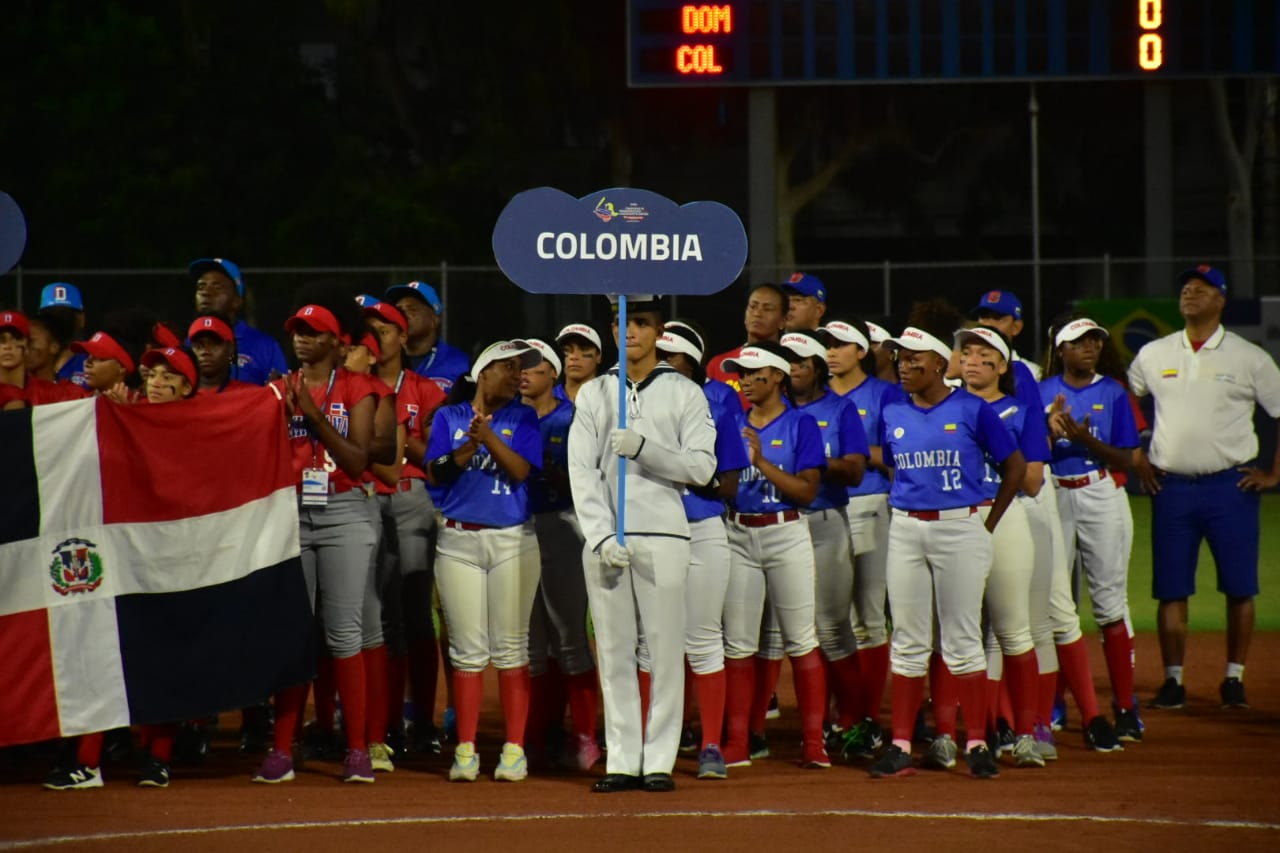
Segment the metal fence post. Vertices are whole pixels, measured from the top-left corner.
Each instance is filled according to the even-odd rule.
[[[882,268],[883,308],[883,315],[887,318],[891,313],[891,265],[889,259],[884,259]]]

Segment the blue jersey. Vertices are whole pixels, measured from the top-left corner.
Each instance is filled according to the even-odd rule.
[[[1050,456],[1046,426],[1039,407],[1029,408],[1017,397],[1004,397],[990,404],[1008,429],[1027,462],[1047,462]],[[986,499],[994,499],[1003,480],[994,460],[987,458],[986,463],[986,475],[982,485]]]
[[[571,402],[562,384],[556,384],[553,388],[553,396],[558,400],[572,403]]]
[[[458,378],[470,371],[470,362],[465,353],[439,339],[435,346],[426,354],[419,356],[413,356],[405,352],[403,357],[409,369],[421,376],[433,380],[447,395]]]
[[[236,342],[236,362],[231,378],[255,385],[264,385],[271,381],[273,371],[281,375],[288,373],[288,366],[279,344],[273,336],[249,326],[244,320],[238,320],[234,327]]]
[[[815,419],[807,413],[788,407],[785,411],[758,431],[762,455],[770,462],[790,474],[809,469],[825,469],[826,462],[821,433]],[[756,466],[750,466],[741,472],[737,494],[734,503],[736,510],[743,513],[772,513],[799,508],[786,500],[774,485],[768,481]],[[745,437],[742,441],[745,450]]]
[[[827,390],[821,398],[799,407],[800,411],[810,414],[816,421],[822,437],[825,459],[839,458],[849,454],[859,454],[869,458],[868,442],[857,407],[851,400]],[[820,485],[817,497],[809,508],[816,510],[824,510],[848,505],[848,486],[824,480]]]
[[[709,380],[704,384],[703,389],[716,430],[715,453],[717,461],[717,474],[746,469],[750,464],[741,432],[744,425],[744,419],[737,392],[727,384],[714,380]],[[723,514],[724,506],[722,500],[700,497],[685,490],[682,497],[687,519],[691,521],[698,521]]]
[[[84,370],[88,355],[84,353],[74,353],[56,373],[55,380],[59,382],[67,382],[89,390],[88,377]]]
[[[848,392],[844,397],[855,405],[861,420],[864,433],[869,442],[879,440],[883,408],[890,403],[906,399],[899,385],[869,376],[859,385]],[[868,466],[862,481],[857,487],[848,487],[847,492],[850,497],[864,495],[889,493],[891,481],[884,472]]]
[[[574,414],[574,406],[562,399],[551,412],[538,418],[542,450],[542,469],[531,473],[528,480],[530,511],[536,513],[567,509],[573,505],[568,486],[568,458],[567,447],[568,435]],[[548,471],[557,470],[561,478],[558,485],[549,480]]]
[[[1131,448],[1139,446],[1140,442],[1134,416],[1126,390],[1118,381],[1097,374],[1093,382],[1082,389],[1067,384],[1060,375],[1046,378],[1039,385],[1041,403],[1047,411],[1058,394],[1062,394],[1073,418],[1082,424],[1088,416],[1090,433],[1103,443],[1120,448]],[[1057,439],[1053,444],[1051,461],[1054,475],[1060,477],[1077,477],[1105,467],[1104,462],[1090,457],[1084,445],[1064,439]]]
[[[1037,379],[1027,364],[1019,360],[1010,363],[1010,368],[1012,372],[1014,381],[1015,397],[1028,408],[1036,408],[1040,406],[1040,399]]]
[[[486,448],[481,446],[469,461],[458,479],[442,487],[439,507],[445,518],[493,527],[508,527],[520,524],[529,518],[528,479],[519,484],[512,484],[507,474],[499,467]],[[491,428],[505,443],[537,469],[541,466],[542,452],[540,431],[536,411],[516,399],[492,414]],[[433,419],[426,459],[434,460],[468,442],[467,433],[475,413],[469,401],[437,409]]]
[[[931,511],[978,505],[986,499],[983,489],[987,457],[1001,463],[1017,449],[1014,439],[991,405],[963,389],[956,389],[944,400],[928,410],[918,407],[908,399],[890,404],[883,411],[881,442],[885,462],[896,469],[888,501],[892,507],[909,511]]]

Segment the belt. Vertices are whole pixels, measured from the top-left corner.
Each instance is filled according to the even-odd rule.
[[[444,525],[448,528],[466,531],[478,531],[492,529],[498,529],[492,526],[455,520],[453,519],[445,519]]]
[[[940,510],[922,510],[918,511],[894,509],[895,514],[901,515],[924,521],[955,520],[967,518],[977,513],[980,507],[991,506],[993,501],[984,501],[977,505]]]
[[[412,490],[413,485],[416,480],[415,478],[402,478],[397,485],[395,491],[400,492],[408,492]]]
[[[1069,489],[1076,489],[1084,487],[1108,478],[1109,475],[1107,469],[1098,469],[1079,477],[1055,478],[1057,485],[1062,488]]]
[[[340,485],[336,484],[331,481],[328,487],[328,494],[331,496],[345,493],[357,489],[363,491],[363,485],[355,485],[349,484]],[[296,494],[302,495],[302,488],[300,484],[296,488]]]
[[[799,520],[801,516],[800,510],[791,509],[775,513],[739,513],[731,510],[727,513],[729,521],[745,527],[762,527]]]

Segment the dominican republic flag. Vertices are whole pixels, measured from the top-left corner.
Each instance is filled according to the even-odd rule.
[[[0,470],[3,474],[3,509],[0,513],[0,746],[106,730],[127,724],[183,721],[260,702],[280,688],[309,680],[314,669],[312,616],[301,568],[296,497],[281,401],[268,389],[253,389],[159,405],[122,405],[98,397],[0,413]]]

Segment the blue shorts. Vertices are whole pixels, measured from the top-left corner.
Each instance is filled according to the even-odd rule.
[[[1236,485],[1243,475],[1235,468],[1198,477],[1167,474],[1162,477],[1161,491],[1152,498],[1153,598],[1162,601],[1180,600],[1195,594],[1195,577],[1201,541],[1207,540],[1217,568],[1217,589],[1229,597],[1248,598],[1259,593],[1258,575],[1260,528],[1260,493],[1242,491]]]

